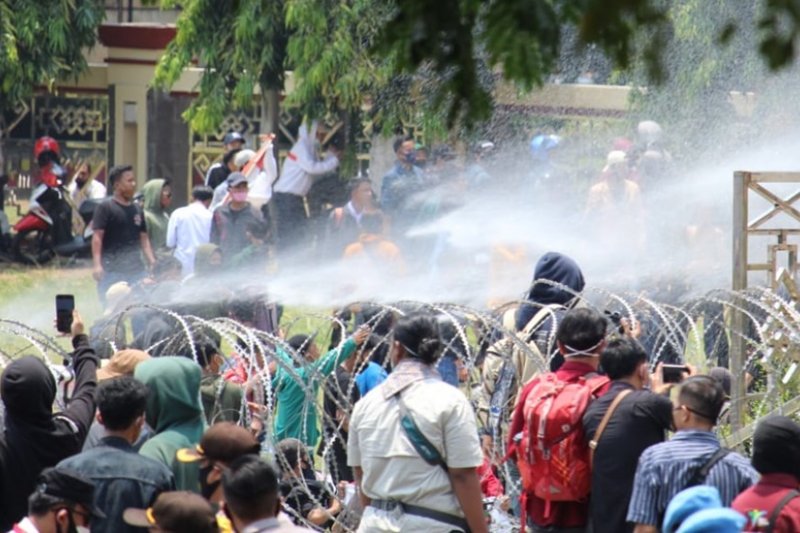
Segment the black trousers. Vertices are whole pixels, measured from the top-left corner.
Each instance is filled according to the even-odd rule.
[[[275,192],[272,201],[275,207],[275,213],[276,247],[278,252],[284,252],[308,242],[309,234],[309,226],[303,197],[292,194]]]

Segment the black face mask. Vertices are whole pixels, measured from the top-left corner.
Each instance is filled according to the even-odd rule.
[[[209,462],[209,465],[199,468],[200,476],[201,494],[203,498],[209,500],[221,483],[221,479],[212,483],[208,483],[208,476],[214,468],[214,464]]]

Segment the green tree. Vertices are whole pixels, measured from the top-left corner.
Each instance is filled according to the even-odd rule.
[[[160,88],[170,88],[180,78],[182,71],[196,61],[206,70],[198,88],[198,96],[183,116],[195,130],[203,132],[215,131],[230,108],[249,108],[253,106],[253,95],[256,88],[260,88],[265,106],[269,107],[273,120],[277,106],[277,91],[283,89],[285,75],[286,35],[284,19],[284,0],[231,0],[224,2],[213,0],[162,0],[161,5],[163,9],[183,8],[177,20],[177,34],[158,63],[155,76],[155,85]]]
[[[0,0],[0,172],[3,167],[2,141],[9,126],[15,121],[15,111],[22,102],[30,98],[37,87],[42,86],[52,88],[57,80],[75,78],[86,69],[85,50],[95,44],[98,28],[105,16],[103,2],[96,0]]]

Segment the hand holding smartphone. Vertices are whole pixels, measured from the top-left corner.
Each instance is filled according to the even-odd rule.
[[[684,378],[684,374],[691,374],[690,368],[686,365],[663,364],[665,365],[661,365],[662,371],[662,377],[663,383],[680,383]]]
[[[74,295],[56,295],[56,323],[57,331],[64,333],[70,333],[73,320],[73,314],[75,307]]]

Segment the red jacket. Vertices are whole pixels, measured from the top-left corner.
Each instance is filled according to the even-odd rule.
[[[732,503],[731,507],[746,517],[749,521],[745,530],[754,532],[767,531],[766,526],[775,507],[788,492],[793,489],[800,489],[800,480],[791,474],[772,473],[763,475],[758,483],[742,492]],[[800,496],[789,501],[783,508],[773,528],[774,533],[800,532]]]
[[[544,527],[552,526],[567,528],[585,526],[588,522],[589,502],[550,502],[550,514],[545,519],[545,511],[546,501],[528,493],[526,514],[534,524]],[[514,436],[522,432],[525,422],[523,407],[530,391],[536,383],[535,378],[524,387],[519,395],[512,419],[509,434],[509,450],[515,450]],[[555,372],[559,380],[570,382],[574,382],[585,375],[598,372],[590,364],[568,360]],[[605,394],[610,386],[610,382],[598,390],[598,396]]]

